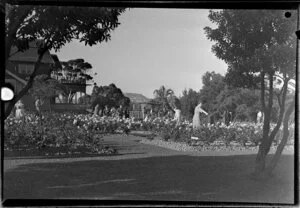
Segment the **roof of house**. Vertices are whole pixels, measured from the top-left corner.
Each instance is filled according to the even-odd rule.
[[[38,58],[38,50],[37,41],[34,41],[29,43],[29,49],[25,51],[21,52],[17,52],[18,50],[16,46],[12,47],[11,51],[11,55],[9,59],[11,61],[17,61],[32,62],[36,62]],[[55,63],[49,51],[46,51],[41,61],[41,63],[55,64],[53,63]]]
[[[135,93],[125,93],[123,94],[131,100],[131,102],[136,103],[146,103],[150,101],[150,99],[141,94]]]

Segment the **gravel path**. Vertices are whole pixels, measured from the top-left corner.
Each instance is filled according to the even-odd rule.
[[[152,140],[147,139],[143,137],[140,141],[141,143],[146,144],[158,146],[178,151],[198,153],[201,155],[227,155],[248,154],[256,154],[258,151],[258,146],[252,147],[248,147],[246,148],[239,145],[237,146],[232,146],[228,147],[220,145],[218,146],[192,146],[182,142],[164,141],[159,138],[160,137],[156,137]],[[294,154],[294,150],[293,146],[286,146],[283,152],[283,154]],[[276,147],[272,146],[270,152],[271,154],[276,152]]]

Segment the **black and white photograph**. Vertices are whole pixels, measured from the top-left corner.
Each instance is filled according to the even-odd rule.
[[[224,205],[229,204],[246,205],[296,205],[298,200],[298,145],[296,141],[298,118],[298,85],[296,75],[299,70],[300,4],[290,9],[242,8],[185,8],[180,4],[170,7],[133,6],[124,4],[116,4],[112,6],[59,4],[19,4],[7,2],[1,6],[5,28],[3,38],[5,45],[1,91],[2,205],[28,206],[35,201],[46,207],[46,199],[58,205],[65,200],[76,205],[76,199],[83,203],[112,204],[189,204]]]

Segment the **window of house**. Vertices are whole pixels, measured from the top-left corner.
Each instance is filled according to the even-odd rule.
[[[21,74],[27,74],[29,75],[33,73],[34,69],[34,65],[32,64],[19,64],[18,67],[18,72]]]

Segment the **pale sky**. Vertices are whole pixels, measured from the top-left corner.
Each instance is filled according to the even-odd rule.
[[[153,91],[163,85],[174,90],[176,96],[180,96],[184,88],[191,88],[197,91],[201,90],[202,84],[201,76],[207,71],[214,71],[223,75],[226,73],[227,66],[224,61],[218,59],[211,51],[211,46],[214,44],[206,38],[203,28],[206,26],[215,27],[208,19],[208,10],[200,9],[179,9],[135,8],[128,10],[119,17],[120,24],[111,34],[111,41],[90,47],[78,42],[74,41],[63,47],[60,51],[56,53],[61,61],[66,61],[71,59],[82,58],[93,66],[92,72],[98,75],[94,77],[94,81],[99,85],[107,85],[114,82],[123,92],[140,93],[149,98],[153,98]],[[86,93],[91,94],[91,87]]]

